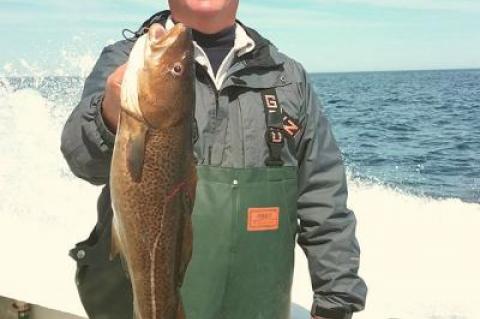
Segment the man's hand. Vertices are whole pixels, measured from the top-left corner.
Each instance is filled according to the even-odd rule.
[[[107,127],[114,133],[116,132],[121,104],[120,94],[122,81],[124,76],[127,64],[124,64],[120,66],[107,78],[106,85],[102,107],[102,116]],[[163,26],[157,23],[151,25],[149,30],[150,39],[153,40],[152,37],[158,39],[163,36],[166,32]]]
[[[102,107],[102,116],[107,127],[114,133],[116,132],[120,110],[121,103],[120,98],[121,86],[127,64],[124,64],[120,66],[107,78],[106,85]]]

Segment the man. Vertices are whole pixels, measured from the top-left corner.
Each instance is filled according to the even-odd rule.
[[[281,53],[267,40],[235,19],[239,0],[169,0],[170,10],[158,13],[145,22],[132,39],[118,42],[105,48],[86,82],[81,101],[66,123],[62,137],[62,151],[74,174],[96,185],[105,185],[98,201],[98,223],[87,240],[76,245],[70,254],[78,263],[76,281],[81,299],[90,318],[132,319],[132,300],[130,284],[118,259],[110,263],[108,259],[112,211],[108,186],[109,168],[120,105],[119,90],[125,64],[136,38],[152,26],[159,37],[176,22],[181,22],[194,29],[196,70],[196,121],[195,154],[198,160],[198,187],[193,217],[194,227],[194,253],[181,289],[188,319],[289,319],[295,236],[308,257],[314,295],[311,318],[342,319],[351,318],[353,312],[363,309],[367,290],[364,281],[358,276],[359,248],[355,236],[355,216],[346,206],[347,192],[344,168],[339,150],[305,71],[300,64]]]

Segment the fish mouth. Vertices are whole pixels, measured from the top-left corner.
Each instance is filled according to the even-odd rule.
[[[174,27],[158,38],[157,38],[155,34],[157,32],[153,27],[149,31],[149,35],[150,49],[157,57],[161,57],[165,51],[169,48],[173,46],[185,46],[193,42],[192,30],[181,23],[177,23]]]

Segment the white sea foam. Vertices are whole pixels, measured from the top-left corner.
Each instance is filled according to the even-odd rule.
[[[358,221],[358,235],[362,249],[362,265],[361,272],[368,282],[370,289],[367,311],[357,318],[437,318],[480,318],[480,312],[477,306],[480,302],[478,271],[480,267],[480,258],[477,253],[480,240],[479,230],[480,224],[480,204],[467,204],[457,199],[439,200],[417,197],[376,185],[366,186],[362,184],[350,183],[350,203],[357,213]]]
[[[72,176],[60,153],[60,131],[62,123],[52,117],[52,103],[47,101],[38,91],[27,89],[14,92],[0,97],[0,148],[2,152],[0,160],[0,250],[2,254],[0,270],[0,295],[28,301],[52,308],[61,309],[75,313],[84,313],[77,297],[73,280],[74,265],[67,254],[73,244],[85,238],[95,221],[95,199],[100,189],[81,182]]]
[[[59,116],[55,110],[63,105],[55,105],[34,89],[13,90],[7,82],[0,90],[0,148],[2,152],[0,160],[0,249],[2,256],[0,279],[0,295],[11,297],[78,314],[84,314],[73,283],[74,263],[66,254],[74,243],[84,239],[94,224],[96,199],[100,189],[73,177],[60,153],[60,131],[66,119],[64,114]],[[360,271],[370,287],[366,311],[355,317],[361,319],[384,319],[391,318],[414,319],[480,319],[480,297],[478,293],[480,261],[478,254],[480,219],[480,205],[465,203],[455,199],[441,200],[417,197],[375,184],[368,185],[357,181],[350,181],[350,206],[355,210],[358,221],[358,236],[362,250]],[[311,300],[310,284],[305,258],[299,249],[297,257],[293,301],[297,304],[294,308],[294,319],[307,319]]]
[[[25,76],[32,76],[39,79],[45,76],[75,76],[86,77],[93,67],[100,52],[100,48],[107,44],[111,44],[113,40],[109,40],[105,43],[95,36],[88,34],[83,34],[72,38],[71,42],[64,44],[58,54],[52,54],[51,50],[47,44],[40,52],[36,52],[38,57],[34,60],[28,60],[30,56],[20,53],[16,59],[2,65],[0,63],[0,76],[20,77]]]

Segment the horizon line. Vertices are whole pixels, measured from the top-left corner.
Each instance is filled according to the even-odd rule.
[[[468,68],[444,68],[434,69],[430,68],[420,69],[396,69],[374,70],[367,70],[331,71],[315,71],[311,72],[307,71],[307,74],[315,75],[324,74],[341,74],[364,73],[382,73],[405,72],[418,72],[441,71],[480,71],[480,67],[470,67]],[[55,78],[85,78],[88,76],[74,75],[47,75],[43,76],[25,75],[17,75],[11,76],[5,75],[0,73],[0,78]]]
[[[391,69],[369,70],[350,70],[328,71],[312,71],[306,73],[313,74],[328,74],[351,73],[370,73],[401,72],[413,72],[444,71],[471,71],[480,70],[480,65],[475,67],[461,67],[431,68],[423,68],[401,69]]]

